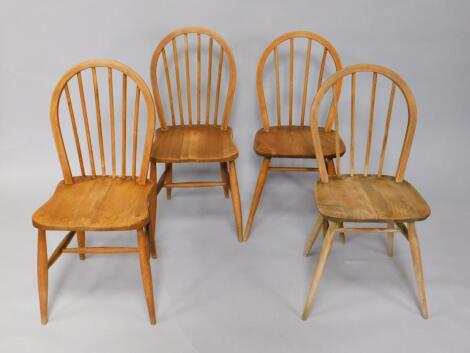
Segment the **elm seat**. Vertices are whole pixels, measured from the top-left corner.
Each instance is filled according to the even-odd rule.
[[[396,182],[393,176],[364,175],[348,176],[331,176],[327,183],[316,182],[315,193],[316,202],[320,215],[327,219],[334,221],[369,222],[388,222],[392,221],[409,222],[424,220],[430,215],[430,207],[414,187],[406,181]]]
[[[228,126],[226,130],[221,130],[220,126],[200,125],[180,126],[168,126],[166,130],[158,129],[155,133],[155,137],[151,155],[152,162],[165,163],[204,162],[225,162],[235,160],[238,156],[238,150],[233,141],[233,136],[232,129]]]
[[[270,127],[269,130],[260,129],[256,134],[254,144],[254,149],[257,154],[264,157],[305,158],[315,158],[316,154],[314,149],[310,127],[308,126],[281,126],[279,127]],[[319,128],[320,136],[322,143],[323,153],[326,158],[331,158],[336,156],[335,151],[335,134],[333,130],[326,132],[323,128]],[[345,147],[342,140],[340,140],[340,154],[345,154]]]
[[[38,228],[48,230],[100,231],[121,230],[141,229],[149,222],[148,201],[153,186],[149,181],[144,185],[137,184],[133,178],[129,177],[124,178],[108,176],[99,176],[95,177],[87,176],[73,178],[73,184],[65,184],[62,180],[58,185],[52,197],[33,214],[33,225]]]

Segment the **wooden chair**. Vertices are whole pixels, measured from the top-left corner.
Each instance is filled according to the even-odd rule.
[[[430,209],[426,202],[411,184],[404,180],[404,176],[416,127],[417,112],[415,100],[411,90],[403,79],[394,72],[382,66],[363,64],[346,67],[329,78],[319,90],[312,105],[311,126],[313,141],[317,154],[321,180],[315,184],[315,195],[319,216],[305,248],[306,257],[313,246],[324,219],[329,223],[315,270],[303,313],[304,321],[308,317],[324,266],[332,246],[332,240],[336,232],[387,233],[388,255],[393,256],[393,234],[400,231],[408,241],[417,281],[421,312],[424,319],[428,317],[420,250],[414,222],[426,219],[430,214]],[[337,105],[334,110],[335,145],[337,176],[329,176],[323,159],[324,155],[320,131],[318,127],[318,115],[322,101],[328,92],[343,81],[350,76],[351,88],[350,115],[350,141],[349,172],[341,174],[341,148],[339,134],[340,129]],[[355,169],[356,132],[356,109],[356,76],[372,73],[372,84],[368,122],[367,141],[365,145],[364,172],[359,174]],[[407,115],[407,120],[400,122],[406,126],[402,146],[401,141],[396,145],[402,149],[394,176],[384,175],[383,171],[387,146],[391,131],[390,127],[396,92],[401,92],[400,98],[404,98],[402,115]],[[390,84],[390,94],[386,106],[386,119],[383,125],[383,136],[377,174],[370,174],[370,162],[373,133],[381,122],[374,119],[377,85],[379,78],[382,82]],[[376,227],[370,228],[341,226],[341,222],[356,223],[385,223],[386,227]]]
[[[256,134],[254,142],[255,153],[264,158],[263,159],[253,197],[250,211],[245,229],[244,240],[248,240],[267,175],[269,171],[286,172],[317,172],[319,168],[301,167],[272,166],[270,161],[274,158],[289,158],[316,159],[316,154],[311,139],[310,127],[305,124],[305,111],[308,96],[313,96],[321,85],[325,74],[325,67],[332,66],[335,72],[342,68],[340,58],[336,50],[330,42],[315,33],[300,31],[284,34],[272,41],[264,51],[259,61],[257,72],[257,88],[261,119],[263,127]],[[298,93],[302,95],[300,108],[296,118],[294,114],[294,67],[295,45],[306,41],[306,47],[303,68],[304,78]],[[288,112],[287,116],[282,117],[281,108],[281,94],[280,55],[282,44],[289,43],[289,69]],[[276,92],[276,119],[270,119],[265,95],[264,82],[264,70],[269,58],[274,58],[274,65]],[[325,128],[320,128],[320,135],[324,151],[324,157],[327,161],[330,172],[334,174],[334,166],[332,159],[335,153],[334,148],[334,133],[331,129],[332,122],[331,113]],[[317,69],[311,68],[313,59],[320,59],[312,55],[312,47],[320,47],[321,58],[318,62]],[[338,96],[341,89],[340,85],[337,85]]]
[[[155,226],[155,205],[148,202],[155,186],[147,177],[155,120],[155,112],[151,93],[144,80],[133,70],[119,62],[108,60],[90,60],[73,67],[59,80],[53,92],[50,109],[50,116],[53,134],[64,178],[58,185],[52,197],[33,214],[32,223],[38,230],[38,282],[41,319],[42,324],[47,324],[48,284],[48,270],[63,253],[79,253],[81,261],[85,259],[85,254],[139,253],[141,273],[151,324],[156,324],[151,270],[148,253],[148,244],[149,238],[146,226],[151,233]],[[89,247],[85,245],[85,231],[122,231],[125,230],[137,230],[137,247]],[[140,101],[142,95],[146,109],[146,121],[141,122],[141,129],[145,125],[145,134],[140,169],[137,169],[137,159]],[[95,100],[96,124],[97,134],[93,134],[95,125],[87,111],[85,79],[91,75]],[[46,241],[46,231],[69,231],[48,259]],[[127,97],[128,85],[135,86],[135,96],[133,118],[133,130],[127,132]],[[120,129],[118,124],[119,116],[116,112],[113,71],[122,74],[122,82],[116,81],[122,92],[122,111]],[[83,120],[75,116],[78,109],[74,109],[73,91],[78,91]],[[107,84],[108,97],[100,102],[99,78],[103,78]],[[73,136],[75,146],[65,144],[63,134],[68,125]],[[111,140],[111,170],[107,169],[106,163],[109,159],[105,142]],[[109,121],[102,115],[103,107],[109,99]],[[67,247],[77,234],[78,247],[74,248]],[[128,155],[126,144],[128,139],[132,138],[132,152]],[[122,138],[121,149],[117,149],[117,134]],[[74,175],[72,162],[77,162],[79,166]],[[109,125],[111,133],[104,135],[103,130]],[[100,168],[95,160],[95,154],[99,154]],[[68,106],[69,120],[64,116]],[[76,159],[70,159],[76,149]],[[85,143],[87,147],[88,156],[84,153]],[[99,145],[98,153],[92,149]],[[130,169],[127,159],[131,155]],[[116,164],[121,156],[121,166]],[[86,143],[81,139],[85,135]]]
[[[176,30],[168,34],[157,46],[152,57],[150,71],[152,87],[161,128],[156,131],[151,156],[151,173],[156,183],[156,163],[165,163],[165,169],[158,181],[154,201],[162,187],[166,188],[167,198],[171,199],[172,188],[213,187],[223,187],[225,197],[228,198],[230,189],[239,242],[242,241],[242,215],[235,163],[239,151],[233,140],[232,130],[229,126],[236,81],[236,67],[234,57],[230,48],[223,38],[212,30],[198,27],[190,27]],[[220,163],[221,181],[173,182],[173,167],[174,163]],[[165,94],[169,105],[162,105],[162,92],[160,85],[166,86]],[[222,78],[224,69],[228,70],[228,80],[225,91]],[[184,56],[184,69],[181,70],[180,57]],[[159,82],[159,75],[164,73],[164,83]],[[185,49],[181,53],[177,45]],[[171,122],[165,119],[171,114]],[[212,57],[218,52],[218,59]],[[156,252],[152,251],[152,256],[156,257]],[[224,91],[225,99],[222,104]],[[217,66],[213,65],[217,59]],[[217,69],[216,77],[214,70]]]

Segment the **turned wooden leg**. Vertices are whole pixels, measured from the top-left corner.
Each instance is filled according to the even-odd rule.
[[[156,233],[157,204],[157,192],[156,188],[157,180],[156,176],[157,174],[156,163],[152,162],[150,170],[150,179],[154,185],[155,189],[149,199],[149,211],[150,221],[148,226],[150,254],[153,258],[157,258]]]
[[[424,279],[419,243],[416,232],[415,224],[416,223],[412,222],[408,224],[408,238],[411,252],[412,260],[415,272],[417,283],[419,296],[419,300],[421,311],[423,318],[428,319],[428,311],[426,299]]]
[[[344,244],[346,243],[346,236],[344,232],[340,232],[339,235],[341,243]],[[338,223],[339,227],[343,228],[344,226],[343,227],[343,222],[340,222]]]
[[[77,239],[78,247],[82,248],[86,247],[85,232],[81,231],[80,231],[76,233],[77,237]],[[80,260],[84,260],[86,255],[84,254],[79,254],[79,256]]]
[[[220,165],[220,171],[222,183],[223,182],[229,183],[229,179],[227,167],[227,162],[221,162]],[[223,187],[225,198],[229,198],[229,186],[227,185]]]
[[[252,225],[261,196],[267,175],[269,170],[270,158],[264,158],[260,169],[258,178],[253,197],[249,215],[245,229],[244,237],[244,241],[248,241],[250,234]]]
[[[172,183],[173,179],[172,177],[173,173],[173,168],[171,163],[166,163],[166,170],[167,172],[165,178],[165,183]],[[172,188],[166,187],[166,192],[167,200],[171,200]]]
[[[388,256],[392,257],[394,253],[394,233],[387,233],[387,250]],[[389,223],[386,225],[390,228],[394,227],[394,223]]]
[[[320,215],[317,219],[313,227],[313,229],[304,249],[304,256],[308,256],[321,229],[323,224],[323,217]]]
[[[235,161],[229,161],[229,175],[231,195],[233,208],[236,224],[237,229],[238,239],[241,243],[243,240],[242,213],[241,206],[237,177],[235,163]]]
[[[37,269],[38,287],[41,319],[41,324],[46,325],[48,320],[47,316],[48,296],[48,262],[47,251],[46,232],[43,230],[38,230],[38,241],[37,264]]]
[[[337,226],[334,222],[329,227],[324,240],[318,260],[317,266],[313,275],[309,292],[307,298],[302,318],[303,320],[307,319],[311,310],[312,303],[317,289],[319,284],[320,279],[329,253],[332,246],[333,241]]]
[[[152,325],[156,324],[156,320],[154,302],[153,289],[152,276],[150,264],[148,254],[148,237],[143,229],[139,229],[137,232],[138,247],[141,273],[145,295],[147,303],[150,320]]]
[[[323,237],[325,237],[329,227],[329,223],[328,220],[324,219],[323,218],[322,225],[322,231]]]

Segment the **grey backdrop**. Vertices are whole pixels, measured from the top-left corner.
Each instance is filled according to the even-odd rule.
[[[0,284],[0,351],[103,351],[220,352],[391,351],[466,352],[470,349],[468,330],[470,323],[468,259],[468,176],[469,122],[467,111],[470,84],[469,3],[465,1],[210,1],[1,1],[0,6]],[[238,167],[245,223],[260,162],[252,150],[252,140],[260,124],[255,85],[255,71],[260,54],[269,41],[288,30],[309,30],[325,36],[337,48],[345,65],[362,62],[383,64],[395,70],[412,86],[418,105],[418,126],[406,178],[415,184],[430,204],[434,214],[417,227],[421,240],[430,316],[427,322],[419,315],[414,277],[407,244],[397,236],[395,258],[386,257],[385,236],[351,235],[346,246],[335,243],[309,321],[301,322],[300,317],[319,245],[308,259],[301,254],[316,214],[312,193],[313,175],[278,175],[269,177],[249,242],[241,245],[236,240],[230,201],[223,199],[221,190],[177,190],[171,203],[160,196],[158,233],[160,258],[152,263],[159,324],[152,328],[148,323],[137,258],[130,256],[91,256],[83,263],[74,256],[62,257],[50,272],[49,325],[40,327],[35,275],[36,235],[31,223],[31,214],[50,195],[61,175],[48,120],[50,94],[57,80],[72,65],[89,58],[114,58],[136,69],[147,81],[151,54],[159,40],[172,29],[190,25],[210,27],[220,33],[232,47],[238,67],[237,86],[231,123],[240,152]],[[89,243],[133,243],[133,234],[90,234]],[[218,172],[214,166],[207,171],[177,168],[176,177],[204,177]],[[49,242],[50,250],[60,237],[52,233]]]

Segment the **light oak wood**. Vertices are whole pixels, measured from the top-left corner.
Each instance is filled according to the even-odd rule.
[[[312,141],[310,127],[292,126],[293,127],[284,126],[280,127],[272,127],[267,131],[261,128],[256,134],[254,144],[255,153],[263,157],[272,158],[300,158],[309,159],[316,158],[315,150]],[[327,158],[336,156],[335,141],[335,135],[334,131],[326,131],[320,128],[320,132],[324,149],[324,154]],[[344,144],[341,140],[341,145],[340,154],[344,154],[345,150]]]
[[[157,191],[155,187],[149,199],[149,211],[150,215],[149,232],[149,244],[150,254],[154,259],[157,258],[156,233],[157,204]],[[152,163],[150,167],[150,179],[153,185],[157,185],[157,173],[156,164]]]
[[[413,94],[404,80],[392,71],[382,66],[366,64],[360,64],[347,67],[334,74],[322,85],[313,102],[311,116],[311,130],[320,173],[320,180],[315,185],[315,198],[320,215],[331,224],[337,224],[336,232],[387,233],[387,254],[393,257],[393,234],[399,230],[409,242],[418,285],[419,301],[423,318],[428,318],[420,251],[414,223],[425,219],[430,216],[430,207],[414,187],[403,178],[409,156],[416,125],[416,105]],[[351,76],[351,150],[352,156],[349,173],[341,173],[339,166],[339,155],[340,145],[336,144],[337,173],[332,173],[326,164],[318,122],[319,109],[322,101],[328,92],[334,91],[338,83]],[[363,174],[357,174],[354,170],[354,147],[356,104],[356,74],[372,73],[372,85],[369,106],[369,120]],[[406,130],[395,176],[383,175],[383,168],[393,106],[396,92],[400,92],[404,98],[408,112]],[[377,174],[371,174],[370,161],[374,127],[374,113],[376,101],[376,91],[379,80],[387,80],[392,82]],[[324,264],[331,239],[330,230],[328,230],[304,310],[303,319],[307,318]],[[344,227],[342,222],[379,223],[385,223],[387,227]],[[335,131],[339,131],[339,116],[334,113]],[[334,101],[333,111],[336,113],[339,99]]]
[[[197,27],[186,27],[171,32],[160,41],[153,54],[150,67],[150,74],[154,98],[160,124],[160,128],[156,130],[151,155],[151,164],[166,163],[165,177],[159,179],[156,189],[158,193],[164,186],[167,191],[167,198],[171,200],[171,189],[175,187],[213,187],[222,186],[226,199],[231,195],[234,206],[235,221],[240,242],[242,239],[240,227],[241,217],[240,201],[236,177],[232,180],[231,174],[237,175],[235,171],[229,173],[226,167],[235,168],[234,160],[238,157],[238,149],[233,140],[233,134],[229,125],[236,83],[236,68],[234,56],[226,41],[217,33],[209,29]],[[173,182],[173,163],[208,163],[210,162],[219,163],[221,181]],[[162,96],[165,87],[159,81],[159,75],[162,70],[161,57],[166,80],[166,94],[172,121],[167,121]],[[185,75],[180,77],[179,70],[177,42],[184,42],[184,59]],[[175,110],[171,87],[176,87],[180,117],[179,124],[174,119]],[[207,52],[207,73],[202,72],[202,51]],[[191,66],[196,63],[196,79],[196,84],[191,85]],[[171,83],[170,66],[174,67],[176,85]],[[196,117],[193,118],[192,97],[196,97]],[[187,101],[187,114],[183,111],[182,98],[185,94]],[[172,58],[167,57],[166,48],[171,44],[173,54]],[[205,94],[205,109],[201,104]],[[206,76],[206,85],[201,82]],[[190,50],[193,43],[196,50]],[[196,58],[191,58],[194,51]],[[225,86],[222,81],[228,81]]]
[[[88,253],[97,254],[108,254],[131,253],[138,253],[137,248],[133,247],[79,247],[77,248],[67,248],[63,250],[63,253],[73,253],[84,254]]]
[[[411,221],[408,225],[408,238],[411,252],[412,260],[415,272],[418,289],[420,307],[423,318],[428,319],[428,311],[425,290],[424,278],[422,266],[420,249],[419,242],[417,237],[415,223]]]
[[[321,277],[330,251],[332,246],[337,226],[335,222],[329,225],[329,226],[325,236],[319,256],[317,265],[314,273],[312,279],[310,288],[308,293],[307,298],[302,317],[303,321],[307,319],[311,310],[312,303],[318,287],[319,283]]]
[[[66,72],[58,82],[53,92],[50,107],[50,121],[63,175],[63,179],[57,186],[55,191],[48,201],[35,211],[32,217],[33,226],[38,228],[38,284],[42,324],[47,323],[47,284],[48,270],[63,253],[79,254],[81,260],[85,259],[85,253],[137,253],[137,247],[87,247],[85,237],[86,231],[106,231],[141,230],[145,227],[153,231],[155,227],[155,220],[152,216],[157,209],[148,204],[155,192],[155,184],[147,178],[151,150],[156,117],[152,95],[144,80],[133,70],[119,62],[108,60],[90,60],[77,65]],[[115,112],[115,99],[113,87],[113,76],[116,72],[122,75],[122,113],[121,176],[117,177],[117,166]],[[127,91],[128,79],[135,85],[136,91],[134,104],[131,152],[132,159],[129,176],[126,166],[127,152],[126,146],[127,136]],[[67,150],[62,133],[63,113],[59,106],[64,93],[71,123],[75,146]],[[92,124],[88,116],[85,89],[82,73],[91,71],[95,110],[96,124]],[[109,124],[104,120],[108,118],[102,114],[98,81],[100,71],[106,72],[109,96]],[[84,133],[79,134],[76,115],[69,87],[74,80],[77,84],[82,112]],[[56,248],[49,259],[47,257],[46,230],[69,231]],[[148,269],[143,268],[144,285],[148,303],[152,294],[152,284]],[[137,149],[138,128],[142,119],[146,127],[143,147],[138,156]],[[80,139],[85,134],[88,149],[89,171],[85,166]],[[79,176],[74,175],[71,154],[77,153],[79,168]],[[93,144],[98,145],[100,175],[97,175]],[[109,125],[110,148],[105,148],[105,129]],[[78,248],[68,247],[75,234],[77,235]],[[140,96],[144,99],[145,113],[140,111]],[[107,169],[106,160],[111,160],[111,169]],[[156,321],[150,309],[150,302],[149,309],[151,321]],[[110,159],[106,158],[107,150],[111,155]],[[139,251],[144,246],[140,240]],[[96,126],[96,135],[91,133]],[[156,177],[156,170],[153,174],[153,181]],[[145,234],[145,243],[149,237]],[[93,143],[92,138],[98,140]]]
[[[262,160],[277,158],[295,158],[316,159],[316,153],[312,142],[310,128],[305,122],[306,103],[309,95],[309,78],[312,72],[317,78],[316,87],[310,90],[310,95],[314,94],[321,85],[326,65],[327,59],[331,58],[335,70],[341,69],[341,61],[335,48],[324,38],[314,33],[303,31],[298,31],[283,34],[271,42],[266,48],[262,54],[258,64],[256,80],[262,127],[256,134],[254,141],[254,151],[265,159]],[[289,52],[288,57],[288,117],[281,117],[280,60],[280,53],[283,43],[288,43]],[[266,64],[271,57],[274,61],[276,118],[271,120],[268,114],[268,108],[265,93],[264,80]],[[300,107],[294,107],[295,97],[297,93],[294,77],[295,70],[294,63],[296,43],[306,42],[305,62],[303,69],[304,76],[301,87],[297,92],[302,98]],[[335,133],[331,127],[333,115],[331,110],[328,114],[327,125],[321,131],[322,143],[324,147],[324,155],[332,158],[336,155],[335,142]],[[249,238],[254,216],[259,203],[261,188],[260,189],[259,180],[256,186],[244,236],[245,240]],[[320,46],[322,50],[321,64],[317,67],[312,66],[312,46]],[[308,171],[319,171],[315,168],[300,168],[288,167],[272,167],[268,169],[287,172]],[[341,155],[345,152],[345,147],[342,141],[339,141],[342,149]],[[300,121],[296,122],[296,112],[300,112]],[[338,96],[341,89],[340,85],[337,86]],[[260,175],[265,172],[261,170]]]
[[[37,263],[37,270],[38,288],[41,318],[41,322],[43,325],[47,324],[48,318],[47,312],[48,302],[48,261],[47,254],[46,231],[39,229],[38,232],[38,240]]]
[[[143,285],[151,324],[154,325],[156,324],[156,318],[155,311],[153,290],[152,277],[151,269],[148,254],[148,240],[149,242],[148,236],[143,229],[139,229],[137,232],[138,250],[140,262],[140,266]]]
[[[130,230],[145,226],[149,221],[149,212],[147,203],[152,191],[153,184],[149,181],[144,185],[140,185],[131,178],[115,178],[111,176],[97,177],[85,177],[73,177],[73,184],[67,184],[60,182],[51,198],[33,214],[33,225],[37,228],[49,230],[104,231]]]
[[[260,170],[252,202],[246,226],[245,225],[244,241],[248,241],[251,229],[258,205],[261,197],[262,192],[268,172],[270,168],[270,158],[264,158]]]
[[[222,130],[217,127],[200,125],[202,126],[177,126],[171,127],[166,130],[158,129],[155,133],[155,142],[152,149],[152,163],[190,163],[225,162],[238,158],[238,149],[233,142],[232,131],[230,127],[226,130]]]
[[[394,252],[394,232],[389,232],[391,233],[387,233],[387,252],[388,256],[392,257]],[[389,228],[394,228],[394,223],[389,222],[388,224],[387,224]]]
[[[317,238],[319,233],[323,226],[323,217],[319,216],[316,221],[313,227],[313,229],[304,249],[304,256],[308,256],[311,250],[312,249]]]
[[[430,209],[426,202],[411,184],[405,181],[397,183],[394,177],[373,175],[366,176],[362,175],[356,175],[352,177],[348,175],[330,176],[328,183],[316,183],[314,187],[317,207],[322,216],[340,222],[379,222],[400,221],[404,222],[422,220],[426,219],[430,214]]]
[[[63,238],[51,255],[48,260],[48,268],[50,268],[62,254],[64,249],[66,248],[73,239],[74,235],[75,236],[76,232],[72,231],[71,231]]]
[[[85,248],[86,244],[85,232],[81,231],[80,231],[78,232],[77,233],[77,239],[78,247],[83,248]],[[84,254],[86,253],[81,253],[79,256],[80,260],[84,260],[86,255]]]
[[[235,218],[238,237],[239,242],[243,241],[243,229],[242,212],[239,191],[237,176],[236,172],[235,161],[229,161],[229,176],[231,196],[232,200],[233,210]]]

